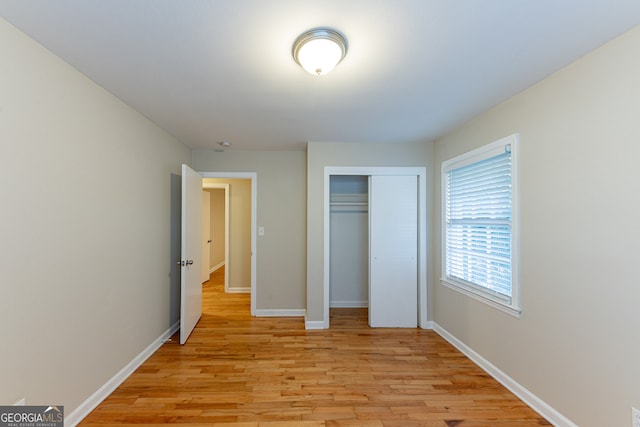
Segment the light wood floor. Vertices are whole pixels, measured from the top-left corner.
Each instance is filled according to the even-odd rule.
[[[224,294],[220,270],[204,286],[203,316],[186,345],[179,346],[177,335],[164,345],[85,419],[81,425],[143,425],[178,424],[182,426],[285,427],[355,426],[398,427],[425,426],[526,426],[551,425],[538,415],[435,333],[431,331],[415,329],[369,329],[366,309],[332,309],[331,330],[306,331],[301,318],[250,318],[248,294]]]

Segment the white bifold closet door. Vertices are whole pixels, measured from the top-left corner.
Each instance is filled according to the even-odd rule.
[[[418,191],[417,176],[395,176],[373,175],[369,185],[370,262],[369,289],[369,326],[374,327],[417,327],[418,317],[418,265],[417,261],[418,243]]]

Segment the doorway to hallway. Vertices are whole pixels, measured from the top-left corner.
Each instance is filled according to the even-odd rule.
[[[251,315],[255,315],[256,295],[256,229],[257,174],[250,172],[199,172],[203,179],[203,188],[212,190],[221,188],[225,190],[225,217],[224,260],[220,255],[219,245],[221,238],[219,230],[217,242],[214,242],[215,236],[211,239],[213,244],[210,256],[217,254],[217,258],[209,261],[211,271],[216,270],[224,264],[225,280],[225,292],[230,293],[246,293],[250,294]],[[212,222],[212,227],[220,227]]]

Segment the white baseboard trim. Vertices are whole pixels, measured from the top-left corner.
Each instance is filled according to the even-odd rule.
[[[213,267],[209,270],[209,274],[211,274],[217,270],[225,265],[225,263],[224,261],[220,263]]]
[[[249,287],[230,287],[225,291],[228,293],[249,293],[251,292],[251,288]]]
[[[435,322],[433,321],[426,321],[424,325],[421,326],[422,329],[429,330],[433,330],[435,325]]]
[[[80,422],[105,399],[140,366],[156,351],[162,346],[164,342],[174,334],[179,328],[179,322],[176,322],[166,331],[139,354],[94,393],[67,416],[65,418],[64,423],[66,427],[74,427]]]
[[[367,308],[368,306],[368,300],[365,300],[361,301],[330,301],[330,308]]]
[[[329,328],[329,324],[328,320],[318,321],[313,321],[307,320],[306,315],[305,316],[305,329],[308,330],[316,330],[327,329]]]
[[[434,331],[464,354],[495,379],[547,420],[557,427],[578,427],[577,425],[527,389],[469,347],[435,322],[432,322]]]
[[[305,309],[256,309],[255,314],[256,317],[303,317],[307,311]]]

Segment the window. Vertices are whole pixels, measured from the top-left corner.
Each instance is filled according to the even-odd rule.
[[[442,166],[443,200],[443,273],[442,284],[517,316],[520,312],[518,297],[517,264],[517,236],[516,195],[517,184],[516,167],[518,136],[513,135],[444,162]]]

